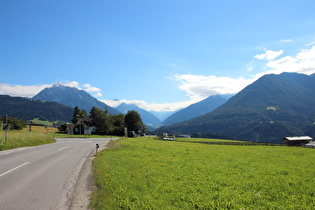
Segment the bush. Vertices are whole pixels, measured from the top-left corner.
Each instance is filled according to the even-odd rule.
[[[62,123],[58,128],[59,132],[63,132],[62,133],[67,131],[67,124],[66,123]]]
[[[10,126],[10,129],[13,130],[22,130],[26,125],[27,124],[26,121],[19,119],[11,117],[9,117],[6,119],[6,117],[1,117],[0,120],[1,121],[3,122],[3,125],[5,125],[6,120],[7,122]]]

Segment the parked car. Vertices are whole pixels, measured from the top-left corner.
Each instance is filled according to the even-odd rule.
[[[128,137],[131,137],[136,138],[137,136],[138,135],[134,132],[136,131],[128,131]]]

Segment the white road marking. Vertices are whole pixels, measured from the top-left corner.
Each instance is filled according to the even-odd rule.
[[[9,154],[14,152],[16,151],[6,151],[8,152],[4,152],[0,154],[0,155],[4,155]]]
[[[35,147],[20,147],[22,148],[17,148],[8,150],[0,151],[0,155],[6,155],[12,153],[26,150],[34,148]]]
[[[60,151],[70,147],[71,146],[67,146],[65,147],[61,148],[57,151]]]
[[[30,162],[25,162],[27,163],[24,163],[8,171],[4,173],[0,174],[0,178],[1,177],[19,168],[24,166],[25,165],[26,165]]]

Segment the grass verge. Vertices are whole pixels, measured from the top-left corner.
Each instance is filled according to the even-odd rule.
[[[0,145],[0,151],[3,150],[11,149],[21,147],[29,146],[33,146],[45,144],[55,142],[54,138],[44,133],[38,132],[30,132],[26,130],[18,131],[13,130],[15,131],[9,131],[7,134],[7,138],[3,139],[3,144]],[[2,140],[4,133],[3,131],[0,131],[0,140]]]
[[[108,149],[100,152],[94,161],[94,173],[97,189],[92,195],[91,208],[96,209],[312,209],[315,205],[315,164],[312,160],[314,156],[314,149],[291,147],[250,146],[210,145],[171,141],[160,141],[147,138],[137,138],[135,139],[122,139],[118,141],[111,142]]]

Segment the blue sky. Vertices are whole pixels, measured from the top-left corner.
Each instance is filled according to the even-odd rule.
[[[0,0],[0,94],[31,97],[44,88],[58,82],[88,91],[90,94],[112,106],[116,106],[119,102],[111,100],[117,98],[122,102],[133,103],[148,110],[176,110],[215,94],[235,93],[265,74],[271,73],[294,72],[309,74],[315,73],[315,0],[266,0],[262,1],[240,0],[120,0],[96,0],[92,1],[82,0]]]

